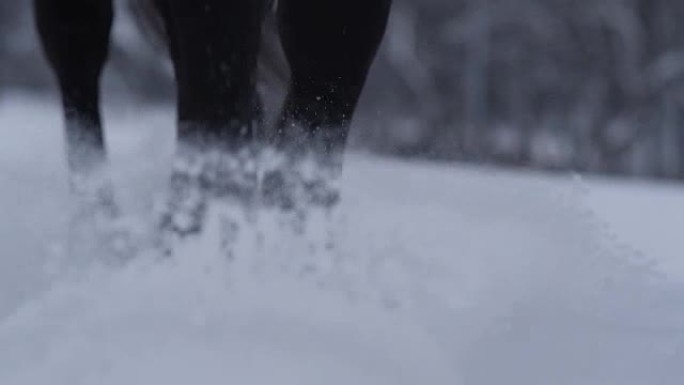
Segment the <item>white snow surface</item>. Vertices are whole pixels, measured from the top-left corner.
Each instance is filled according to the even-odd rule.
[[[268,213],[252,227],[246,225],[230,262],[209,235],[177,250],[175,258],[163,260],[141,255],[121,267],[103,264],[95,254],[86,261],[71,257],[63,246],[69,205],[59,107],[51,100],[9,94],[0,100],[0,358],[0,385],[152,384],[287,384],[612,385],[681,384],[684,379],[684,267],[681,256],[684,215],[684,188],[677,186],[519,173],[452,164],[410,163],[359,154],[348,155],[343,187],[344,201],[335,221],[319,225],[334,232],[334,250],[310,249],[305,239],[273,225]],[[151,196],[163,183],[173,148],[173,112],[165,108],[129,111],[114,107],[105,110],[116,191],[129,213],[144,217]],[[320,236],[314,227],[307,236]]]

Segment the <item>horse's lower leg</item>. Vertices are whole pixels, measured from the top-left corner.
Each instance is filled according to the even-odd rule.
[[[255,72],[265,0],[160,0],[166,20],[178,90],[179,140],[187,142],[219,142],[223,145],[238,144],[251,137],[255,119],[259,114],[260,107],[255,88],[256,76]]]
[[[242,158],[232,150],[243,149],[252,137],[260,107],[256,91],[256,65],[260,39],[261,25],[266,0],[155,0],[165,22],[170,54],[174,67],[177,89],[178,137],[180,144],[171,177],[171,187],[166,209],[161,218],[160,226],[172,239],[201,232],[209,202],[217,198],[248,200],[256,187],[256,174],[239,162]]]
[[[282,44],[292,71],[291,86],[282,111],[278,135],[279,144],[286,146],[301,144],[308,147],[319,146],[324,153],[340,152],[345,145],[352,117],[366,79],[368,71],[385,31],[391,0],[280,0],[278,14]]]
[[[107,57],[113,13],[111,0],[35,0],[35,17],[41,41],[48,60],[57,77],[61,93],[65,118],[68,158],[71,171],[83,172],[99,165],[105,158],[104,142],[99,105],[99,79]]]

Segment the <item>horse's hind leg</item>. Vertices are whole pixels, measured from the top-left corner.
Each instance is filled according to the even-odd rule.
[[[351,120],[371,65],[384,33],[392,0],[280,0],[278,12],[280,34],[284,50],[292,71],[291,86],[280,118],[279,141],[286,146],[301,142],[306,146],[320,146],[323,152],[327,154],[341,151],[345,145]],[[308,138],[302,142],[301,134]]]
[[[256,91],[256,64],[266,0],[155,0],[165,22],[170,54],[174,67],[177,89],[178,136],[179,145],[171,177],[171,187],[166,209],[161,218],[161,229],[172,238],[201,232],[208,204],[215,201],[250,201],[256,188],[256,173],[250,165],[254,164],[249,143],[253,137],[260,109]]]
[[[57,78],[61,93],[66,126],[67,147],[70,171],[85,172],[103,162],[105,157],[104,141],[99,106],[99,79],[107,57],[113,13],[111,0],[34,0],[36,21],[41,41],[48,60]]]

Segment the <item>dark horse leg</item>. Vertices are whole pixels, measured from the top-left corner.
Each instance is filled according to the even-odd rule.
[[[166,24],[171,56],[174,66],[177,85],[177,109],[179,125],[178,135],[181,142],[224,145],[231,146],[241,145],[252,137],[257,118],[261,113],[256,91],[256,67],[262,21],[267,0],[157,0],[157,4]]]
[[[34,8],[37,27],[44,51],[58,82],[62,100],[65,125],[67,158],[69,167],[71,193],[77,198],[71,212],[71,221],[68,234],[68,244],[70,252],[91,254],[103,251],[115,255],[124,250],[120,247],[129,239],[111,226],[118,212],[114,201],[112,188],[106,174],[100,172],[106,161],[105,146],[99,105],[100,77],[108,55],[109,41],[113,12],[111,0],[34,0]]]
[[[111,0],[35,0],[35,14],[39,35],[48,60],[57,77],[61,93],[65,118],[68,158],[71,171],[84,172],[101,164],[105,157],[104,141],[99,106],[99,79],[108,54],[109,38],[113,14]]]
[[[280,0],[278,12],[279,26],[282,44],[292,72],[291,83],[280,120],[278,139],[281,145],[308,148],[315,147],[327,154],[341,152],[346,142],[350,124],[370,67],[385,31],[392,0]]]
[[[250,161],[248,152],[261,111],[256,89],[256,72],[262,22],[266,9],[266,0],[155,0],[164,21],[177,85],[178,149],[171,177],[171,186],[167,212],[163,215],[161,227],[170,230],[170,234],[183,236],[201,232],[208,203],[215,198],[237,199],[248,203],[256,190],[257,174],[244,165]]]

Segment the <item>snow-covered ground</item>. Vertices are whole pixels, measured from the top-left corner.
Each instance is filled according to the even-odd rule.
[[[67,189],[59,111],[54,101],[13,95],[0,101],[0,385],[85,384],[314,384],[619,385],[680,384],[684,377],[684,262],[680,260],[684,222],[684,187],[505,172],[477,167],[402,162],[357,154],[349,155],[344,182],[344,203],[333,227],[336,247],[331,251],[311,250],[303,239],[262,221],[242,233],[244,247],[235,248],[235,259],[230,263],[210,240],[188,245],[172,260],[159,261],[141,257],[124,267],[106,267],[94,262],[72,261],[61,245],[67,221]],[[130,212],[143,212],[151,192],[162,186],[172,147],[173,114],[168,110],[127,111],[109,108],[106,115],[117,191]],[[258,236],[263,240],[257,245],[244,241]],[[315,271],[300,269],[313,264]]]

